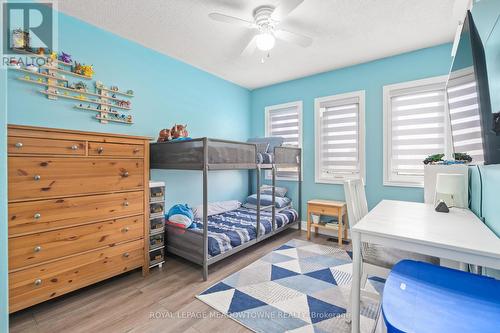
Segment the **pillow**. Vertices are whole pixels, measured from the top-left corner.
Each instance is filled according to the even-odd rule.
[[[287,188],[283,187],[277,187],[276,185],[275,190],[275,195],[278,197],[285,197],[288,190]],[[268,185],[262,185],[261,188],[261,195],[264,194],[273,196],[272,195],[272,186]]]
[[[168,212],[166,216],[167,220],[167,223],[183,228],[189,228],[192,224],[194,217],[193,213],[190,207],[186,204],[177,204],[172,206]]]
[[[241,202],[234,200],[228,201],[214,202],[208,204],[208,216],[220,214],[238,209],[241,205]],[[193,209],[194,217],[199,219],[203,219],[203,205],[199,205]]]
[[[253,204],[247,203],[246,203],[243,205],[242,206],[248,209],[257,210],[257,206]],[[272,211],[272,205],[268,206],[262,206],[261,204],[261,211],[270,212]],[[289,204],[281,208],[278,208],[274,211],[279,212],[280,212],[286,209],[291,208],[291,204]]]
[[[285,207],[291,203],[291,199],[286,197],[276,197],[275,200],[275,204],[276,208],[281,208]],[[272,205],[272,195],[269,195],[265,194],[260,196],[260,204],[266,206]],[[246,202],[252,204],[257,205],[257,194],[253,194],[253,195],[248,196]]]

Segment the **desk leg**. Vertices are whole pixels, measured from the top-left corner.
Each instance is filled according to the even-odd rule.
[[[309,211],[309,207],[307,210],[307,240],[310,240],[311,228],[311,215]]]
[[[343,224],[342,226],[342,209],[340,208],[337,209],[338,228],[338,245],[342,247]]]
[[[361,245],[360,234],[354,231],[351,235],[352,239],[353,253],[353,270],[351,300],[351,333],[360,333],[360,287],[362,258],[361,257]]]

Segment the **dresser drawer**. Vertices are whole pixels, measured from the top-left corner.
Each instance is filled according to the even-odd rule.
[[[144,194],[141,190],[136,192],[130,192],[79,197],[75,197],[45,200],[11,203],[9,204],[8,213],[9,237],[15,236],[21,234],[32,233],[67,227],[84,223],[95,222],[118,217],[132,215],[141,214],[144,210]]]
[[[94,251],[19,271],[9,274],[9,311],[13,312],[58,296],[132,269],[139,267],[144,264],[143,240],[137,240],[116,246]]]
[[[79,195],[91,193],[113,192],[125,190],[142,189],[144,184],[144,173],[143,160],[132,160],[88,158],[53,158],[31,157],[9,157],[8,162],[9,190],[9,201],[29,199],[36,199],[72,195]]]
[[[21,268],[30,265],[41,263],[45,261],[107,246],[112,246],[117,243],[139,238],[142,238],[144,234],[144,217],[141,215],[85,225],[24,236],[9,238],[9,269],[12,270]]]
[[[90,156],[99,156],[122,157],[144,157],[144,145],[125,144],[119,143],[108,143],[92,142],[88,142],[88,151]]]
[[[70,140],[62,140],[38,138],[33,138],[9,136],[8,139],[8,154],[50,155],[59,155],[82,156],[86,155],[86,141]]]

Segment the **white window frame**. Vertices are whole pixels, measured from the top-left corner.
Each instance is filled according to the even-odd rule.
[[[451,139],[449,130],[446,128],[449,122],[448,105],[446,91],[446,83],[449,75],[442,75],[428,78],[383,86],[383,186],[411,187],[423,188],[424,184],[423,182],[424,178],[419,176],[396,176],[392,174],[390,165],[392,153],[392,128],[391,91],[416,88],[421,86],[430,85],[442,85],[444,92],[444,123],[445,155],[449,154],[448,150],[449,142]]]
[[[289,108],[296,107],[297,109],[299,121],[299,133],[298,142],[299,146],[302,150],[302,155],[301,162],[302,164],[304,154],[303,149],[303,100],[300,100],[276,105],[266,106],[264,110],[265,116],[264,115],[265,123],[265,135],[266,137],[270,136],[269,129],[269,112],[276,110]],[[281,177],[277,176],[276,179],[278,180],[293,181],[297,181],[300,180],[296,177]],[[265,172],[266,179],[271,179],[270,172]],[[302,171],[299,179],[303,179]],[[303,168],[301,165],[301,171]]]
[[[359,123],[358,146],[360,169],[360,176],[364,181],[366,178],[365,151],[365,128],[366,124],[365,119],[365,90],[364,90],[328,96],[315,98],[314,102],[315,130],[315,183],[328,184],[343,184],[345,180],[349,179],[358,178],[357,176],[346,176],[342,178],[334,177],[323,177],[320,168],[320,155],[321,139],[320,134],[321,118],[320,114],[321,104],[325,102],[335,101],[353,98],[358,98],[359,102]]]

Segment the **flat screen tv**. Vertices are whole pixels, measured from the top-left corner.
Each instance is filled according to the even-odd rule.
[[[486,61],[485,54],[482,41],[474,23],[471,13],[468,11],[461,33],[459,42],[447,83],[448,104],[449,108],[451,130],[454,153],[468,153],[473,159],[472,163],[500,164],[500,134],[498,130],[498,118],[492,113]]]

